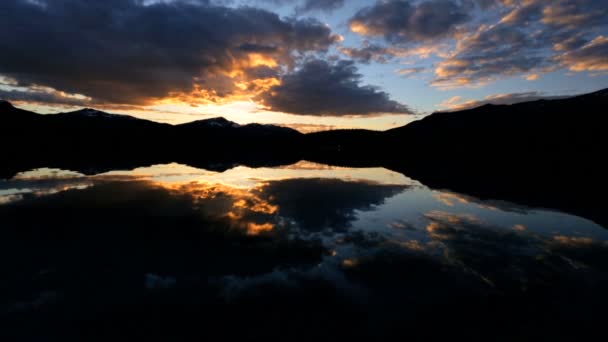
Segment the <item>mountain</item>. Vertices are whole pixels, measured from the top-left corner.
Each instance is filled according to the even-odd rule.
[[[604,127],[607,121],[605,111],[608,106],[608,88],[593,93],[565,98],[527,102],[510,105],[495,105],[489,104],[466,110],[447,112],[438,112],[403,126],[382,132],[366,130],[334,130],[307,134],[308,146],[312,145],[314,150],[339,152],[342,158],[368,153],[385,160],[400,160],[404,158],[399,152],[407,150],[407,159],[422,158],[431,161],[440,153],[441,158],[474,156],[479,157],[480,153],[488,153],[487,157],[495,156],[505,160],[504,155],[520,156],[523,154],[536,155],[540,153],[544,155],[567,152],[569,155],[578,156],[581,151],[596,151],[605,141]],[[473,149],[467,154],[464,149],[469,147]]]
[[[215,117],[217,118],[204,119],[178,125],[177,127],[185,128],[189,129],[208,128],[237,128],[241,126],[234,122],[228,120],[222,117]]]
[[[223,118],[206,119],[174,126],[125,116],[119,116],[91,109],[53,115],[41,115],[16,108],[7,102],[0,102],[0,145],[4,147],[0,167],[1,175],[11,175],[17,170],[52,166],[78,170],[91,170],[175,162],[197,166],[246,164],[251,166],[289,164],[301,159],[345,166],[381,166],[400,172],[431,187],[451,190],[483,198],[501,199],[523,204],[560,209],[591,218],[601,224],[608,225],[608,211],[603,198],[608,191],[607,168],[604,161],[608,144],[606,109],[608,105],[608,88],[594,93],[566,98],[535,101],[510,105],[488,105],[460,111],[435,113],[405,126],[383,132],[364,130],[336,130],[306,134],[284,127],[258,124],[240,125]]]
[[[110,146],[117,145],[118,140],[125,145],[120,145],[120,149],[131,149],[134,145],[144,145],[150,148],[154,147],[167,146],[178,148],[183,144],[194,142],[205,143],[213,142],[213,149],[219,149],[235,145],[243,138],[252,139],[246,146],[257,146],[256,138],[266,141],[276,138],[295,138],[303,134],[295,130],[281,126],[252,124],[243,126],[221,117],[195,121],[175,126],[141,119],[126,115],[113,114],[89,108],[63,113],[43,115],[16,108],[6,101],[1,101],[0,106],[0,121],[9,134],[4,136],[0,139],[7,141],[18,138],[22,139],[26,138],[35,143],[41,142],[48,139],[50,144],[59,146],[64,144],[83,145],[93,146],[101,143],[107,145],[99,147],[106,149]],[[11,131],[27,132],[24,136],[16,137]]]
[[[34,119],[40,116],[40,115],[32,112],[14,107],[10,102],[6,101],[0,100],[0,119],[2,124],[7,126],[11,124],[22,123],[28,120]]]
[[[18,169],[55,165],[84,171],[152,164],[179,160],[194,165],[231,165],[244,162],[254,165],[296,161],[300,159],[299,148],[301,133],[292,129],[278,126],[253,124],[243,126],[222,118],[206,119],[179,125],[172,125],[145,120],[125,115],[117,115],[89,108],[63,113],[42,115],[13,107],[10,103],[3,101],[0,105],[0,123],[3,133],[0,137],[0,144],[6,147],[3,156],[3,174],[9,174]]]
[[[0,100],[0,110],[7,110],[13,108],[14,108],[10,102],[2,100]]]
[[[80,110],[69,112],[54,114],[58,117],[79,118],[105,119],[110,120],[142,120],[128,115],[112,114],[90,108],[85,108]]]
[[[505,134],[517,132],[519,137],[521,133],[539,135],[539,129],[543,131],[540,135],[556,133],[561,130],[570,131],[575,127],[595,130],[599,127],[592,127],[591,123],[605,120],[605,108],[608,103],[608,88],[600,91],[588,94],[561,99],[545,100],[539,100],[509,105],[496,105],[488,104],[475,108],[459,111],[435,113],[427,117],[404,126],[387,131],[391,136],[404,135],[415,135],[420,136],[426,134],[429,129],[447,134],[463,136],[463,132],[475,133],[475,135],[485,134],[493,136],[498,132]]]
[[[608,226],[608,209],[603,198],[608,190],[607,169],[605,161],[608,142],[607,126],[608,88],[594,93],[559,99],[534,101],[510,105],[487,105],[460,111],[436,113],[404,126],[383,132],[361,131],[350,133],[346,131],[324,132],[313,135],[317,148],[306,156],[310,159],[346,165],[361,165],[364,160],[369,165],[380,165],[403,173],[431,187],[451,190],[485,198],[508,200],[519,203],[560,209],[588,217]]]
[[[207,134],[222,135],[235,139],[248,137],[249,138],[262,138],[273,137],[296,138],[302,135],[300,132],[290,128],[280,126],[264,124],[256,124],[240,125],[234,122],[228,120],[222,117],[218,117],[208,119],[195,121],[178,125],[175,128],[181,132],[206,132]]]
[[[462,111],[437,113],[405,126],[387,131],[385,137],[391,145],[416,147],[409,152],[411,159],[433,163],[439,158],[443,162],[449,161],[461,164],[466,163],[479,166],[510,169],[519,168],[527,173],[542,173],[551,169],[551,173],[596,172],[600,156],[604,154],[608,141],[605,131],[608,120],[605,113],[608,106],[608,90],[563,99],[541,100],[510,105],[487,105]]]

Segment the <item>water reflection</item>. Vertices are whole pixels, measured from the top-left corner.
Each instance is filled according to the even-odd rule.
[[[83,329],[78,336],[100,337],[98,323],[103,321],[111,337],[131,329],[118,323],[130,315],[138,315],[134,326],[149,326],[151,320],[173,332],[176,324],[187,334],[198,330],[197,318],[212,313],[215,318],[206,321],[211,332],[235,324],[243,325],[259,336],[286,336],[294,332],[278,331],[255,311],[262,304],[268,314],[310,338],[329,335],[398,335],[405,324],[413,336],[433,336],[451,332],[432,329],[437,324],[458,327],[458,335],[474,338],[499,326],[515,338],[530,332],[552,335],[550,323],[572,321],[594,331],[594,323],[607,317],[599,308],[608,301],[603,289],[608,283],[608,230],[580,217],[498,201],[484,201],[462,194],[431,189],[398,173],[380,168],[352,169],[302,162],[290,166],[258,169],[238,167],[219,173],[176,164],[161,165],[127,171],[116,171],[90,176],[64,170],[42,169],[21,173],[9,180],[0,181],[0,255],[7,280],[3,285],[0,315],[12,322],[12,331],[31,338],[72,335],[61,328],[74,322]],[[174,308],[170,314],[162,310],[168,302]],[[479,325],[471,329],[466,320],[476,320]],[[524,323],[535,318],[534,328]],[[306,321],[314,327],[303,328]],[[31,324],[38,329],[24,329]]]

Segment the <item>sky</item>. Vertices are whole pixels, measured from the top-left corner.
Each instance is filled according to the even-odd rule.
[[[42,113],[56,113],[87,107],[174,124],[220,116],[242,124],[254,122],[286,125],[305,132],[338,128],[362,128],[382,130],[400,126],[434,112],[467,108],[487,103],[505,104],[591,92],[608,87],[608,1],[598,0],[177,0],[0,0],[0,97],[22,108]]]

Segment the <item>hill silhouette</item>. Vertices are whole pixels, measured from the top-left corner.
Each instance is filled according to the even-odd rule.
[[[354,166],[382,166],[405,174],[431,187],[452,190],[483,198],[503,199],[524,204],[565,210],[590,218],[605,226],[608,222],[603,196],[607,189],[605,157],[607,143],[605,110],[608,106],[608,88],[594,93],[559,99],[534,101],[509,105],[487,105],[460,111],[435,113],[405,126],[382,132],[363,130],[336,130],[304,134],[289,128],[261,124],[240,125],[223,118],[206,119],[174,126],[90,109],[52,115],[42,115],[16,108],[6,101],[0,102],[0,121],[3,133],[0,142],[4,148],[0,176],[10,177],[17,172],[37,167],[59,167],[89,174],[114,169],[125,169],[160,163],[178,162],[205,169],[222,170],[238,165],[263,166],[290,164],[303,159],[335,165]]]
[[[508,200],[530,205],[555,208],[575,212],[604,224],[608,223],[603,195],[608,188],[605,176],[608,171],[604,162],[608,138],[605,132],[608,121],[605,112],[608,105],[608,89],[588,94],[561,99],[535,101],[510,105],[486,105],[462,111],[435,113],[421,120],[379,134],[372,131],[358,131],[351,134],[347,131],[321,132],[307,136],[319,152],[321,161],[346,165],[361,165],[364,160],[370,165],[380,165],[403,173],[431,187],[465,192],[478,197]]]

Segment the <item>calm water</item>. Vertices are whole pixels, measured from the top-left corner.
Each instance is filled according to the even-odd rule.
[[[462,194],[429,188],[401,174],[381,168],[345,168],[302,162],[290,166],[267,168],[238,167],[219,173],[177,164],[169,164],[89,176],[65,170],[39,169],[21,173],[9,180],[0,180],[0,232],[4,281],[0,311],[11,335],[46,340],[50,336],[101,339],[132,333],[143,338],[193,336],[220,331],[224,334],[266,337],[372,336],[462,336],[481,339],[491,332],[494,339],[566,338],[600,330],[607,313],[608,230],[586,219],[554,211],[526,207],[502,201],[484,201]]]

